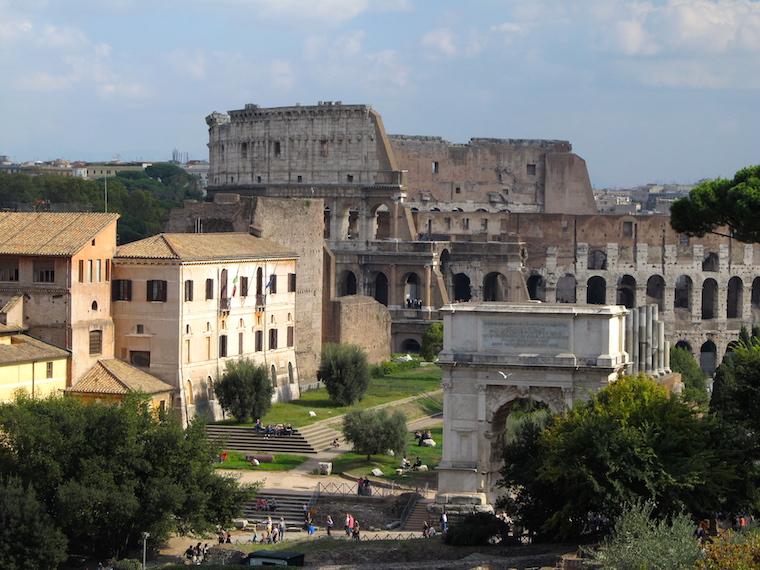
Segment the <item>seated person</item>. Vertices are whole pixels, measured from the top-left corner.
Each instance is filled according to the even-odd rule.
[[[255,423],[255,426],[254,426],[257,432],[259,432],[263,430],[263,426],[260,418],[258,418]]]
[[[401,461],[401,468],[404,469],[408,469],[411,467],[411,463],[409,461],[406,456],[404,456]]]
[[[413,466],[413,469],[416,470],[422,465],[422,461],[420,457],[418,456],[417,456]]]
[[[284,434],[287,436],[291,436],[293,433],[293,429],[291,424],[286,424],[284,430]]]
[[[340,443],[338,438],[335,438],[331,444],[331,446],[335,448],[339,447]]]

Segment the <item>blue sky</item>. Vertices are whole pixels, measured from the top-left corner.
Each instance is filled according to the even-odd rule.
[[[169,159],[173,147],[204,159],[207,139],[204,117],[212,111],[236,109],[249,102],[270,106],[331,100],[370,104],[381,113],[390,133],[438,135],[455,142],[466,142],[470,137],[567,138],[587,161],[594,186],[627,185],[650,182],[688,182],[705,177],[728,176],[740,167],[760,161],[760,0],[510,0],[472,1],[425,0],[17,0],[0,0],[0,152],[16,159]]]

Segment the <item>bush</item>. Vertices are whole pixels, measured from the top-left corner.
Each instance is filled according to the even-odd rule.
[[[683,514],[676,515],[670,521],[662,519],[658,520],[651,518],[655,506],[650,502],[635,504],[626,509],[616,522],[612,534],[592,555],[592,559],[603,568],[618,570],[638,570],[648,568],[664,568],[676,570],[692,568],[702,554],[693,532],[694,526],[690,518]],[[719,568],[737,568],[729,565]]]
[[[142,566],[141,561],[134,559],[122,559],[114,562],[112,566],[113,570],[141,570]]]
[[[257,365],[248,359],[242,359],[235,361],[227,361],[222,377],[213,386],[220,405],[224,411],[231,413],[239,422],[244,422],[251,418],[260,418],[264,416],[271,406],[272,395],[274,389],[267,368],[262,365]]]
[[[493,515],[488,513],[474,513],[466,516],[450,526],[449,530],[444,536],[444,543],[455,546],[476,546],[487,545],[492,537],[497,536],[501,536],[503,540],[507,539],[509,528],[507,524]]]
[[[343,430],[345,438],[353,444],[354,450],[358,453],[366,454],[368,462],[373,454],[384,454],[388,450],[392,450],[397,454],[403,452],[406,446],[406,417],[401,411],[397,410],[390,415],[385,408],[378,410],[358,410],[347,414],[343,421]]]
[[[430,325],[423,336],[421,348],[421,355],[428,361],[434,361],[443,348],[443,323],[437,322]]]
[[[702,404],[707,403],[708,399],[708,395],[706,386],[705,375],[692,354],[687,350],[682,348],[672,347],[670,351],[670,365],[672,370],[681,374],[684,385],[684,391],[683,396],[686,400]]]
[[[328,343],[323,348],[318,376],[324,383],[331,401],[335,404],[345,406],[351,405],[362,399],[367,389],[370,379],[369,368],[365,352],[357,345]]]
[[[729,531],[714,539],[713,543],[708,543],[705,548],[705,557],[697,563],[696,568],[700,570],[721,570],[729,568],[733,570],[751,570],[757,568],[760,560],[760,532],[756,528],[737,533]]]

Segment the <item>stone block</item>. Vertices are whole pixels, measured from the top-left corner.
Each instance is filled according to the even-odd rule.
[[[331,475],[332,471],[332,463],[330,462],[319,462],[319,471],[320,475],[324,475],[328,476]]]

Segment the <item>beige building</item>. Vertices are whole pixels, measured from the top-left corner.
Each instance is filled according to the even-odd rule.
[[[115,176],[121,172],[143,172],[147,167],[152,165],[152,163],[125,163],[116,162],[112,163],[88,163],[86,167],[86,178],[93,179],[103,178],[109,176]]]
[[[160,378],[177,389],[174,402],[186,419],[200,413],[208,413],[212,418],[221,416],[213,391],[213,382],[223,373],[227,360],[245,357],[265,365],[270,372],[277,400],[288,400],[299,396],[295,353],[295,319],[296,255],[267,240],[243,233],[206,234],[161,234],[119,247],[114,258],[113,314],[116,325],[116,356]]]
[[[22,324],[30,336],[71,352],[71,380],[75,381],[100,359],[113,357],[113,327],[110,298],[111,261],[116,248],[116,224],[119,214],[99,213],[4,213],[0,214],[0,322],[7,324]]]
[[[23,333],[23,328],[17,325],[0,324],[0,402],[10,402],[20,390],[33,397],[45,397],[52,394],[58,394],[67,386],[69,363],[69,355],[67,351],[33,338]]]

